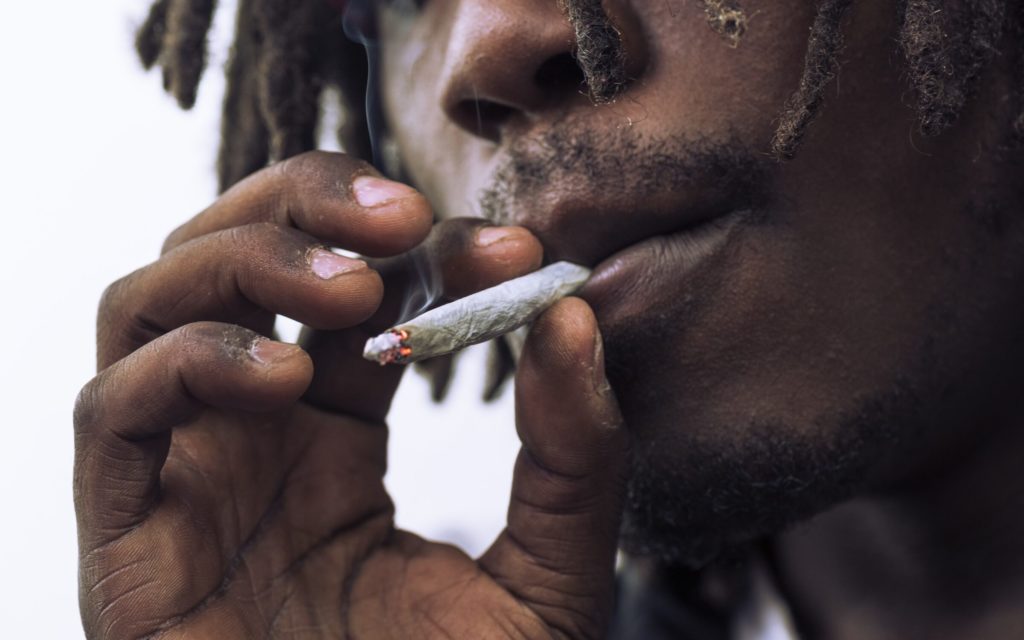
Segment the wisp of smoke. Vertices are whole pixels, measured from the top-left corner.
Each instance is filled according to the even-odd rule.
[[[343,16],[343,30],[348,38],[364,47],[368,66],[365,109],[367,115],[366,119],[374,166],[387,175],[387,170],[381,152],[384,133],[383,116],[380,92],[380,45],[376,37],[375,10],[372,4],[373,0],[353,0],[347,4]],[[439,264],[421,246],[404,256],[411,262],[412,279],[408,284],[398,320],[400,322],[410,319],[431,307],[441,298],[443,285]]]
[[[383,168],[380,151],[381,147],[380,141],[383,133],[382,120],[382,111],[379,94],[380,60],[380,47],[375,34],[375,18],[371,0],[352,0],[345,8],[342,23],[345,36],[364,47],[367,60],[367,84],[365,94],[365,108],[368,133],[371,146],[373,164],[379,168]]]
[[[404,256],[412,263],[410,271],[414,276],[407,286],[406,294],[396,324],[400,324],[426,311],[439,301],[443,292],[443,282],[440,268],[436,258],[429,254],[421,245]]]

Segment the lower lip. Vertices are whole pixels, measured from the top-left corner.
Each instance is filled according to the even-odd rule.
[[[578,294],[597,310],[619,302],[624,302],[642,295],[644,289],[660,288],[672,283],[678,285],[679,279],[722,249],[746,214],[741,210],[708,221],[691,228],[669,235],[653,237],[628,247],[614,254],[596,266],[591,277]]]

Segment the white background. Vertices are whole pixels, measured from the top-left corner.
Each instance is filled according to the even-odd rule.
[[[82,638],[77,609],[75,524],[71,498],[72,408],[77,390],[93,375],[95,307],[106,284],[154,259],[166,233],[210,202],[215,192],[213,168],[226,48],[233,20],[233,2],[221,1],[211,48],[211,66],[194,112],[183,114],[161,90],[159,73],[144,74],[133,56],[132,37],[149,4],[148,0],[36,1],[0,3],[0,324],[0,392],[3,402],[0,447],[0,638]],[[430,405],[425,384],[414,376],[407,376],[393,410],[389,486],[397,503],[399,524],[429,537],[459,542],[472,554],[484,549],[503,522],[512,463],[518,445],[512,424],[510,394],[490,408],[478,403],[483,358],[479,352],[467,356],[451,400],[441,409]]]

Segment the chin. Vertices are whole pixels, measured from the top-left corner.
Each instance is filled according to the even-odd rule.
[[[621,540],[622,549],[631,555],[652,557],[664,563],[695,569],[752,542],[772,535],[866,490],[884,462],[905,449],[900,434],[914,433],[915,408],[920,406],[916,395],[903,385],[896,384],[869,397],[848,398],[846,409],[817,417],[811,424],[800,424],[785,416],[742,423],[719,424],[687,419],[663,390],[660,403],[653,403],[650,393],[641,398],[620,396],[626,421],[635,437]],[[709,410],[690,415],[712,414]]]

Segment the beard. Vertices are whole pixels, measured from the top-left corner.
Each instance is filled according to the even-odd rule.
[[[975,292],[966,283],[981,281],[991,265],[977,258],[990,249],[989,230],[978,224],[978,236],[967,240],[949,275],[952,290],[959,292],[933,305],[929,324],[904,354],[897,374],[873,381],[870,390],[838,396],[814,418],[800,420],[782,416],[688,428],[686,414],[673,411],[672,396],[681,371],[666,349],[664,335],[684,340],[685,327],[702,322],[729,273],[709,268],[704,285],[684,293],[666,291],[658,312],[629,323],[605,323],[598,314],[605,345],[607,373],[634,439],[621,542],[628,553],[655,557],[665,563],[697,569],[729,550],[782,530],[848,498],[897,480],[931,449],[992,396],[1022,348],[1019,340],[1009,348],[984,344],[976,336],[995,335],[980,323],[998,310],[1020,314],[1019,306],[1008,307],[1004,299]],[[514,220],[513,210],[542,205],[530,199],[553,181],[566,181],[574,188],[622,195],[636,203],[674,189],[684,193],[712,189],[732,207],[751,210],[747,225],[771,224],[773,201],[768,182],[776,165],[735,141],[695,141],[678,138],[650,140],[628,129],[599,132],[568,122],[536,138],[514,145],[479,201],[485,217],[502,224]],[[946,345],[976,345],[970,358],[954,358]],[[1005,212],[1008,208],[990,203],[981,207]],[[690,373],[703,371],[699,361],[690,363]],[[1006,224],[1013,227],[1020,248],[1020,225]],[[1013,264],[1015,275],[1024,270]]]
[[[840,428],[794,429],[792,425],[764,422],[730,426],[726,432],[742,431],[744,437],[730,441],[689,439],[667,447],[662,436],[643,441],[635,439],[620,544],[628,554],[654,557],[665,564],[697,570],[715,559],[768,534],[774,534],[860,492],[869,484],[879,462],[895,451],[902,451],[910,434],[921,430],[908,425],[921,401],[909,388],[898,385],[872,399],[863,399],[847,417],[838,419]],[[832,439],[821,438],[821,433],[840,434]]]
[[[634,438],[621,533],[621,548],[631,555],[652,557],[664,564],[697,570],[764,537],[775,535],[851,498],[897,494],[932,473],[943,473],[986,435],[978,426],[996,422],[990,413],[1015,402],[1014,374],[1024,353],[1024,335],[1016,329],[1024,319],[1024,309],[1019,301],[994,299],[990,290],[971,300],[972,292],[934,304],[927,315],[933,320],[892,377],[878,379],[868,393],[834,396],[829,409],[806,421],[787,416],[691,425],[681,412],[668,419],[656,407],[664,406],[680,373],[664,357],[664,346],[650,336],[679,334],[674,314],[663,314],[637,327],[604,327],[607,374]],[[982,224],[949,280],[963,286],[989,269],[981,257],[994,226],[989,224],[992,205],[966,212]],[[1003,291],[1013,291],[1024,272],[1024,224],[993,225],[1018,248]],[[700,309],[705,303],[697,296],[687,303]]]

